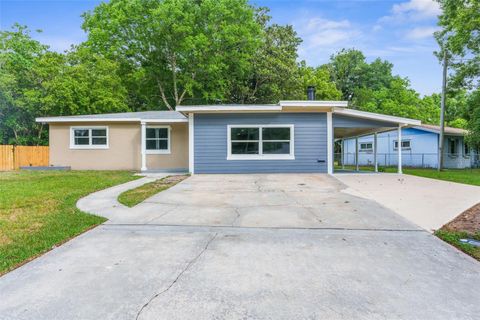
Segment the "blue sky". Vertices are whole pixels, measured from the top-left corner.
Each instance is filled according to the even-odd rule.
[[[437,46],[432,34],[436,29],[437,16],[440,12],[437,4],[431,0],[399,0],[377,1],[358,0],[353,1],[301,0],[294,1],[280,0],[250,0],[256,5],[270,7],[274,23],[292,24],[303,40],[299,53],[301,59],[305,59],[307,63],[314,66],[327,62],[331,54],[343,48],[356,48],[362,50],[369,61],[378,57],[391,61],[394,65],[394,72],[411,80],[412,87],[422,94],[428,94],[441,91],[441,68],[433,53]],[[62,51],[87,38],[81,29],[81,14],[94,8],[100,1],[86,0],[39,0],[35,1],[11,0],[0,0],[0,28],[5,31],[15,22],[27,25],[33,30],[40,29],[44,31],[40,34],[32,33],[35,38],[49,45],[55,50]]]

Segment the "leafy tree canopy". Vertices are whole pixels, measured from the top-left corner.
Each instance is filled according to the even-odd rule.
[[[460,98],[464,99],[463,108],[463,115],[467,121],[466,127],[470,130],[469,141],[475,145],[480,146],[480,0],[437,0],[442,8],[442,13],[439,18],[439,25],[442,29],[436,33],[437,40],[441,48],[441,51],[438,55],[441,59],[446,49],[451,73],[448,81],[449,91],[449,97],[459,90],[466,90],[469,94],[462,94]]]

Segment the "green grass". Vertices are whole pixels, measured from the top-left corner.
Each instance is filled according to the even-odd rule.
[[[465,232],[457,232],[440,229],[435,232],[435,235],[444,241],[454,246],[460,250],[480,261],[480,247],[476,247],[472,245],[460,242],[460,239],[469,238],[475,239],[480,241],[480,232],[474,235],[468,234]]]
[[[454,182],[473,185],[480,186],[480,169],[445,169],[439,173],[436,169],[410,168],[403,168],[403,173],[423,177]],[[379,171],[384,172],[388,172],[392,173],[397,172],[397,167],[379,167]],[[362,167],[361,165],[360,170],[365,171],[373,171],[373,167],[369,166]],[[353,170],[355,166],[346,166],[345,168],[349,170]],[[336,167],[336,169],[341,169],[341,167]]]
[[[132,207],[138,204],[157,193],[167,189],[185,179],[189,175],[177,175],[173,176],[168,176],[162,179],[157,180],[143,185],[134,189],[129,190],[122,193],[118,196],[118,201],[123,204],[129,207]]]
[[[120,171],[21,171],[19,172],[0,172],[0,274],[7,272],[38,255],[43,253],[92,227],[104,222],[104,218],[84,213],[77,209],[75,205],[78,199],[92,192],[135,179],[131,172]]]

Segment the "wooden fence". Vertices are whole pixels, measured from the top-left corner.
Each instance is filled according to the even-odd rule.
[[[4,145],[0,145],[0,171],[15,170],[19,169],[22,166],[49,166],[49,146],[22,146]]]

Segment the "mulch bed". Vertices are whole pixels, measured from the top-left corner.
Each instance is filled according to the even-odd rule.
[[[443,230],[450,231],[466,232],[470,234],[480,233],[480,203],[479,203],[468,209],[462,213],[453,220],[442,227]]]

